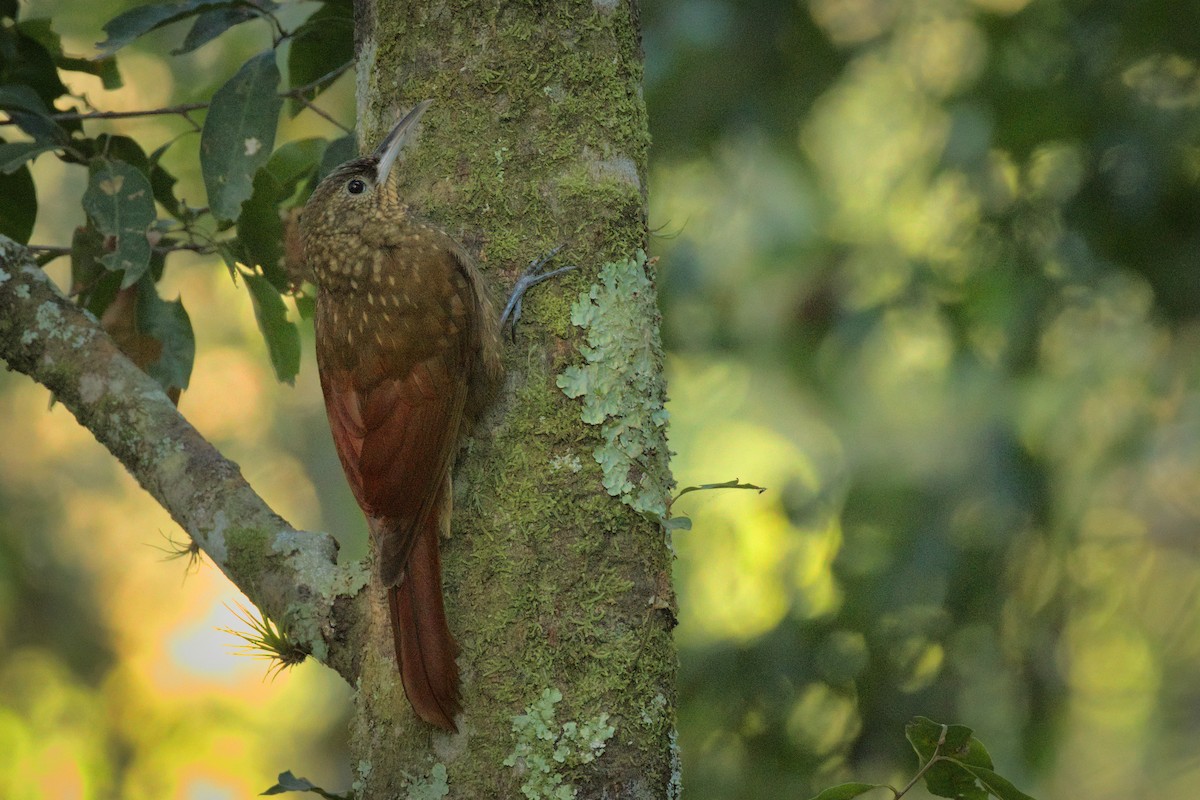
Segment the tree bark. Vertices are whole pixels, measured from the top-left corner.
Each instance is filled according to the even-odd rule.
[[[653,266],[636,257],[646,238],[645,178],[648,141],[637,8],[627,2],[606,1],[541,4],[360,0],[356,1],[359,129],[363,147],[373,146],[401,113],[427,97],[434,101],[402,168],[408,203],[468,246],[496,288],[510,286],[527,262],[564,243],[558,262],[579,264],[580,270],[532,292],[507,360],[508,380],[502,397],[458,458],[452,538],[443,544],[448,616],[462,648],[466,722],[457,736],[416,725],[399,689],[381,607],[363,669],[352,739],[362,797],[388,797],[447,788],[450,797],[664,798],[678,793],[678,767],[674,748],[675,662],[669,543],[655,518],[663,514],[669,481]],[[582,345],[592,377],[579,381]],[[625,353],[616,341],[631,343],[638,353]],[[606,375],[621,386],[605,392]]]
[[[360,136],[372,146],[401,111],[428,97],[435,101],[403,168],[410,203],[469,247],[497,287],[511,285],[526,263],[558,246],[579,269],[531,295],[506,361],[508,380],[497,403],[458,456],[451,537],[443,546],[448,616],[460,643],[465,707],[460,734],[448,735],[416,720],[402,694],[380,591],[361,564],[339,566],[330,536],[295,530],[266,506],[229,463],[182,418],[156,383],[125,358],[96,321],[60,293],[21,247],[0,236],[0,359],[45,385],[117,457],[225,574],[290,635],[296,647],[328,664],[358,689],[351,735],[358,797],[675,798],[680,791],[675,732],[672,555],[663,525],[670,482],[653,265],[640,254],[647,235],[644,185],[648,144],[636,7],[612,0],[568,4],[408,3],[361,0],[356,3]]]

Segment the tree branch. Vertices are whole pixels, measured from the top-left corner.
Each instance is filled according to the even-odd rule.
[[[0,235],[0,359],[43,385],[115,456],[239,589],[287,631],[292,640],[354,684],[359,668],[358,628],[364,614],[362,589],[367,577],[362,565],[337,565],[337,544],[328,534],[298,531],[276,514],[244,480],[237,465],[224,458],[181,416],[158,384],[129,361],[92,315],[70,302],[34,263],[27,249]]]

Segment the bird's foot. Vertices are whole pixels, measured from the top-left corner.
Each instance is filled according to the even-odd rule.
[[[515,340],[516,325],[522,313],[522,305],[524,294],[532,287],[558,275],[577,268],[576,265],[569,265],[554,270],[542,271],[545,266],[562,249],[563,245],[559,245],[543,256],[532,261],[516,282],[500,317],[500,327],[502,331],[507,323],[512,325],[511,334]]]

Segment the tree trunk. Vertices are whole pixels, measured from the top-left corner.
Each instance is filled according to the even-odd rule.
[[[557,260],[580,269],[533,291],[506,359],[509,378],[501,397],[458,457],[451,538],[442,544],[448,617],[461,646],[465,717],[460,734],[449,735],[416,722],[400,689],[383,606],[371,601],[371,641],[362,664],[352,742],[360,797],[553,797],[660,798],[678,795],[678,764],[674,745],[675,663],[669,544],[660,523],[669,487],[658,322],[653,293],[653,264],[638,256],[646,237],[645,175],[648,143],[637,8],[614,0],[557,4],[395,2],[356,1],[359,129],[363,145],[374,145],[400,113],[426,97],[434,101],[401,170],[412,208],[453,234],[476,256],[499,296],[531,260],[565,244]]]

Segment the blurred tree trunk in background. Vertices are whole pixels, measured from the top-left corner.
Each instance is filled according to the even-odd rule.
[[[458,460],[451,539],[443,544],[444,577],[450,623],[462,647],[465,719],[456,737],[416,723],[401,690],[382,609],[365,653],[352,732],[356,787],[363,797],[436,796],[446,786],[451,796],[663,798],[679,792],[674,727],[676,657],[672,640],[671,554],[660,526],[646,519],[647,504],[631,497],[632,487],[658,487],[650,508],[662,512],[669,480],[662,415],[658,424],[638,434],[640,450],[616,484],[598,463],[609,430],[598,423],[627,413],[620,407],[584,422],[580,404],[558,388],[559,374],[579,364],[580,329],[572,325],[572,300],[619,263],[641,274],[654,267],[634,258],[646,239],[645,179],[648,142],[637,6],[613,2],[540,5],[365,2],[355,3],[359,131],[362,147],[373,146],[403,110],[428,97],[435,100],[402,169],[408,203],[468,246],[500,295],[529,261],[562,244],[561,262],[579,264],[579,270],[531,293],[507,360],[508,384]],[[661,356],[652,283],[644,284],[636,341],[651,342],[646,395],[628,399],[662,409]],[[602,317],[612,309],[579,301]]]

